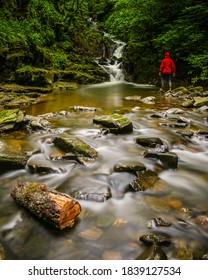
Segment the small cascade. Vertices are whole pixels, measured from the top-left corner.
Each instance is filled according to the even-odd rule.
[[[111,37],[110,38],[113,44],[113,48],[112,57],[109,59],[108,60],[105,56],[105,51],[104,49],[103,57],[102,61],[97,61],[97,62],[99,65],[101,67],[109,74],[110,78],[110,82],[121,82],[125,81],[125,79],[123,71],[122,58],[124,50],[126,43],[123,42],[119,40],[116,40]],[[104,36],[108,36],[109,38],[109,34]]]

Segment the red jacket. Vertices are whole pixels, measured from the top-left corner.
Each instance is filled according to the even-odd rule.
[[[166,52],[164,56],[164,58],[161,63],[159,68],[160,74],[174,74],[176,73],[176,69],[175,65],[173,61],[170,57],[170,53],[168,52]]]

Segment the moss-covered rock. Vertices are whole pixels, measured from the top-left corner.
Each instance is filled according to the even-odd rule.
[[[18,109],[15,109],[11,110],[4,110],[0,111],[0,132],[3,132],[11,130],[15,130],[19,128],[23,122],[24,118],[24,114],[25,115],[23,111]]]
[[[9,171],[14,170],[23,169],[25,166],[29,157],[26,155],[21,154],[21,155],[4,154],[0,154],[0,173]]]
[[[113,133],[128,133],[133,131],[133,125],[131,121],[129,119],[122,115],[118,114],[113,114],[111,115],[106,115],[98,116],[93,119],[93,121],[95,124],[99,124],[106,128],[107,128]]]
[[[67,153],[74,155],[72,156],[81,157],[88,157],[94,159],[96,159],[98,156],[98,152],[93,148],[86,143],[81,139],[75,136],[71,135],[67,136],[58,136],[53,139],[53,143]]]

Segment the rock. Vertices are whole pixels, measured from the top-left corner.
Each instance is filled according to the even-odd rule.
[[[181,104],[182,107],[187,108],[193,108],[194,106],[194,101],[192,100],[188,100],[186,101]]]
[[[110,132],[113,133],[128,133],[133,131],[133,125],[131,121],[129,119],[122,115],[116,114],[111,114],[113,115],[108,115],[98,116],[93,119],[93,121],[95,124],[99,124],[105,127],[105,128],[109,128]]]
[[[21,68],[19,68],[16,72],[16,79],[19,84],[23,85],[40,86],[40,87],[51,86],[53,83],[55,78],[55,74],[54,71],[40,68],[30,67],[32,68],[23,67]]]
[[[103,234],[103,231],[100,229],[96,227],[91,227],[93,228],[89,228],[79,233],[79,235],[82,239],[91,240],[97,240],[101,238]]]
[[[159,218],[154,218],[154,221],[157,227],[167,227],[171,226],[171,223],[165,222],[162,218],[158,217]]]
[[[155,243],[153,244],[149,247],[137,257],[136,260],[167,260],[167,256],[162,249],[158,244]]]
[[[24,93],[42,93],[47,94],[45,93],[49,93],[53,90],[51,88],[39,87],[23,86],[24,85],[14,84],[5,84],[0,86],[0,90],[4,92],[9,92]]]
[[[144,191],[148,189],[154,188],[159,179],[159,178],[156,172],[150,170],[146,170],[144,171],[138,172],[138,178],[131,183],[129,184],[132,189],[136,191]]]
[[[26,130],[30,133],[34,132],[38,130],[47,130],[52,127],[51,126],[49,122],[43,118],[39,117],[32,116],[26,115],[24,119],[25,122],[25,126]]]
[[[144,153],[144,157],[147,158],[152,158],[160,161],[165,169],[176,169],[178,165],[178,155],[176,153],[170,152],[166,152],[164,153],[151,151],[147,151]]]
[[[58,136],[53,139],[53,143],[67,153],[70,153],[77,157],[88,157],[94,159],[96,159],[98,156],[98,152],[94,149],[91,147],[81,139],[73,135],[70,135],[66,136]]]
[[[98,109],[97,108],[93,107],[77,106],[72,106],[71,109],[75,111],[81,111],[90,112],[94,112]]]
[[[19,129],[22,124],[23,124],[24,117],[24,113],[22,110],[16,109],[12,109],[14,110],[1,110],[0,113],[0,132],[6,132],[11,130],[15,130]]]
[[[195,108],[196,107],[208,106],[208,97],[202,97],[200,98],[196,98],[194,104]]]
[[[206,229],[208,229],[208,216],[202,215],[197,216],[194,220],[194,223]]]
[[[0,260],[5,260],[6,258],[6,256],[4,248],[2,244],[0,242]]]
[[[61,81],[53,83],[53,89],[58,90],[68,90],[73,89],[77,89],[81,86],[77,83],[73,82],[66,82]]]
[[[141,100],[141,96],[133,95],[135,96],[130,96],[124,97],[124,100],[133,101],[140,101]]]
[[[169,109],[163,114],[168,115],[181,114],[185,113],[183,112],[185,111],[179,108],[172,108],[170,109]]]
[[[191,138],[194,134],[194,132],[188,129],[184,129],[186,130],[178,130],[174,131],[175,133],[185,137]]]
[[[14,170],[16,170],[25,168],[27,161],[30,158],[26,155],[18,155],[4,154],[0,154],[0,173],[9,171]]]
[[[103,186],[96,189],[94,189],[90,191],[89,189],[87,190],[80,190],[76,192],[73,193],[73,197],[76,199],[99,202],[103,202],[107,200],[112,197],[112,195],[110,187],[104,186]]]
[[[117,172],[134,172],[139,171],[146,170],[146,168],[144,164],[142,163],[137,162],[133,163],[124,163],[116,164],[114,167],[114,171]]]
[[[149,104],[154,104],[155,102],[156,97],[152,96],[147,96],[149,97],[146,97],[140,100],[144,103]]]
[[[136,143],[144,147],[154,148],[158,145],[163,145],[163,141],[159,138],[155,137],[150,137],[140,136],[142,137],[138,137],[135,139]]]
[[[168,246],[172,243],[171,239],[167,236],[163,235],[157,235],[149,234],[145,234],[147,235],[142,235],[139,239],[139,240],[147,245],[150,245],[155,243],[162,246]]]

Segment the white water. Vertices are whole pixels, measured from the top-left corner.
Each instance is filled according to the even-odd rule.
[[[99,66],[103,69],[109,74],[110,82],[124,82],[125,80],[124,71],[123,73],[122,57],[126,43],[123,42],[119,40],[115,40],[112,36],[110,36],[107,34],[104,35],[107,36],[111,39],[113,46],[113,52],[112,57],[107,59],[105,63],[103,63],[103,64],[98,61],[97,62]]]

